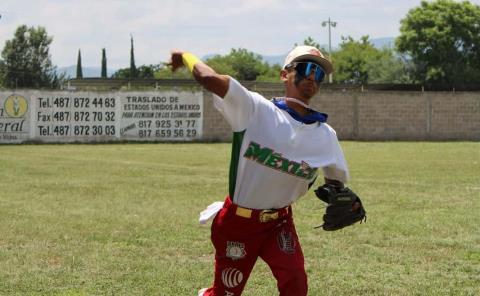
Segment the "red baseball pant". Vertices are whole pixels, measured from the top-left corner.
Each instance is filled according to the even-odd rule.
[[[237,215],[237,206],[227,197],[224,206],[216,216],[212,224],[211,239],[216,251],[215,258],[215,277],[213,286],[205,291],[203,296],[237,296],[241,294],[258,257],[262,258],[268,265],[277,281],[277,286],[281,296],[306,296],[308,288],[306,275],[304,267],[304,258],[292,218],[291,208],[278,218],[267,222],[261,222],[259,218],[260,211],[254,211],[250,219]]]

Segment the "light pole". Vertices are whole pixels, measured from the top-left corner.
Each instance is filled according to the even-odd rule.
[[[337,22],[331,21],[330,16],[328,20],[329,21],[323,21],[322,23],[322,27],[326,27],[328,25],[329,44],[329,57],[331,61],[331,51],[332,53],[331,46],[331,27],[333,27],[335,28],[337,24]],[[329,83],[332,83],[332,74],[329,74]]]

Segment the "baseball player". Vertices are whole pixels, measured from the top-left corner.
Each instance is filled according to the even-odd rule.
[[[306,193],[317,177],[320,168],[323,172],[325,183],[341,188],[348,178],[347,165],[335,132],[326,122],[328,115],[309,108],[310,100],[318,91],[325,77],[333,71],[332,63],[316,48],[309,46],[297,46],[287,56],[279,76],[285,87],[285,96],[268,100],[258,93],[249,91],[233,78],[216,72],[189,52],[173,51],[171,57],[171,64],[173,71],[182,66],[188,67],[197,81],[206,89],[214,94],[214,103],[233,130],[233,138],[229,180],[229,193],[224,202],[215,209],[209,208],[210,216],[214,217],[211,228],[211,240],[215,249],[215,273],[213,285],[209,288],[200,290],[198,296],[237,296],[241,294],[258,257],[267,263],[277,281],[278,290],[282,296],[306,296],[308,288],[303,254],[293,221],[292,204]]]

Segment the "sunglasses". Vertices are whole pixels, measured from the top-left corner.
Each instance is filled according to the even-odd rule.
[[[314,78],[317,83],[319,83],[323,81],[326,75],[325,71],[324,70],[319,64],[312,62],[295,62],[290,64],[285,68],[294,68],[298,75],[299,75],[303,78],[309,77],[313,72],[314,74]]]

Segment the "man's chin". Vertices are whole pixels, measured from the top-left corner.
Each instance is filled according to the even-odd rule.
[[[302,93],[303,96],[307,99],[309,99],[313,97],[317,93],[318,89],[316,88],[306,88]]]
[[[302,86],[301,87],[301,91],[304,95],[309,97],[309,98],[314,96],[317,92],[318,91],[318,87],[312,83],[306,83]]]

